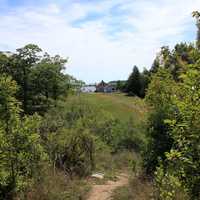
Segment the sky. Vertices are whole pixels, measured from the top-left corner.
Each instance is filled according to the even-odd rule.
[[[0,0],[0,51],[15,51],[15,49],[30,43],[34,43],[41,47],[44,51],[54,55],[58,54],[69,59],[66,65],[66,73],[70,74],[77,78],[89,83],[94,83],[102,80],[106,81],[127,79],[134,65],[138,66],[141,71],[144,68],[150,68],[156,55],[159,51],[160,47],[166,45],[172,48],[176,43],[183,42],[195,42],[196,30],[195,21],[190,14],[195,10],[200,10],[200,0],[36,0]]]

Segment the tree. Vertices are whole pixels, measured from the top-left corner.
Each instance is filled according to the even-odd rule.
[[[128,91],[128,94],[132,96],[133,95],[139,96],[140,98],[141,84],[141,76],[139,71],[137,67],[138,66],[134,66],[133,70],[129,77],[127,81],[126,90],[127,93]]]
[[[150,82],[150,72],[146,69],[145,68],[141,74],[141,86],[140,97],[144,98],[146,94],[146,91]]]
[[[30,86],[30,77],[31,69],[35,66],[36,62],[38,62],[40,58],[38,54],[39,53],[42,51],[37,45],[31,44],[29,44],[25,46],[25,47],[17,49],[17,54],[13,55],[15,72],[12,75],[20,87],[19,93],[20,101],[22,101],[22,105],[23,107],[24,113],[28,113],[29,109],[28,106],[30,98],[30,93],[29,93],[31,89]]]
[[[156,73],[158,70],[160,66],[160,64],[157,56],[154,60],[150,70],[150,73]]]
[[[62,95],[65,96],[70,87],[70,83],[69,76],[63,74],[62,72],[65,68],[64,66],[67,61],[67,60],[60,57],[61,56],[50,57],[50,56],[46,54],[42,60],[32,69],[30,81],[32,90],[32,106],[34,111],[39,111],[46,110],[51,103],[51,100],[54,100],[54,104],[60,95]],[[36,106],[33,105],[35,104]]]
[[[64,59],[58,55],[52,57],[46,53],[42,56],[41,55],[42,50],[38,46],[33,44],[29,44],[22,48],[16,50],[18,52],[10,56],[0,53],[0,72],[5,73],[10,76],[16,81],[19,88],[16,94],[16,98],[22,103],[22,108],[25,114],[31,114],[35,112],[44,112],[51,105],[56,103],[57,99],[61,96],[65,96],[67,92],[71,87],[71,77],[66,74],[64,74],[65,66],[67,59]]]
[[[11,70],[9,67],[9,62],[10,60],[8,56],[3,53],[0,53],[0,72],[1,74],[4,73],[10,74],[10,70]]]
[[[195,50],[195,48],[193,44],[180,43],[180,44],[175,45],[174,49],[171,52],[167,46],[162,47],[160,52],[157,56],[153,63],[152,68],[151,66],[150,73],[152,74],[156,73],[160,68],[164,68],[169,70],[173,77],[173,78],[176,82],[180,82],[180,74],[185,72],[188,64],[192,64],[195,63],[195,59],[193,55]]]
[[[127,81],[122,81],[118,80],[116,83],[116,89],[123,92],[125,90],[126,82]]]

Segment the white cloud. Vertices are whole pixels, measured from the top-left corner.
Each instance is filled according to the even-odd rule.
[[[126,79],[135,63],[141,67],[150,67],[156,53],[162,45],[173,45],[178,42],[188,39],[186,32],[195,27],[194,21],[191,16],[191,11],[200,9],[200,0],[189,1],[177,0],[159,1],[137,0],[133,1],[125,0],[112,0],[110,1],[100,1],[100,3],[89,3],[85,4],[76,2],[66,6],[62,6],[57,3],[46,5],[46,7],[19,7],[10,11],[5,14],[0,14],[1,21],[0,24],[0,38],[1,36],[0,48],[8,47],[8,49],[13,50],[28,43],[35,43],[42,47],[45,51],[55,54],[59,53],[63,56],[69,56],[70,60],[67,71],[79,78],[89,82],[92,82],[101,80]],[[102,18],[84,22],[78,27],[73,27],[73,22],[86,17],[91,12],[97,12],[103,14]],[[125,14],[117,16],[111,15],[111,10],[113,6],[120,3],[120,8]],[[108,33],[112,28],[111,21],[121,25],[121,29],[117,32],[112,32]],[[126,29],[127,25],[130,28]]]

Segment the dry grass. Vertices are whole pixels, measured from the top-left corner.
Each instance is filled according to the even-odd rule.
[[[151,182],[145,178],[141,176],[136,176],[138,177],[134,177],[130,178],[129,183],[129,185],[118,188],[114,191],[112,198],[114,200],[149,200],[153,199],[153,186]]]
[[[82,180],[78,179],[70,180],[65,176],[63,172],[56,171],[58,172],[54,173],[52,169],[46,169],[48,170],[43,173],[45,173],[43,179],[39,182],[41,183],[37,184],[33,187],[31,189],[28,193],[27,197],[24,199],[29,200],[84,200],[86,196],[90,189],[90,187],[86,180]]]

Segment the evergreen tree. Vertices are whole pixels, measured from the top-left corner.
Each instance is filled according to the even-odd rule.
[[[134,66],[133,70],[129,77],[127,81],[126,90],[126,91],[129,95],[133,96],[135,95],[140,97],[141,85],[141,75],[137,67],[138,66]]]

